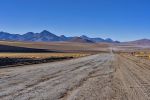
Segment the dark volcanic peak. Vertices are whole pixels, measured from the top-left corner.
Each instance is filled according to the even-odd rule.
[[[43,30],[43,31],[38,34],[44,35],[47,36],[45,35],[56,36],[56,37],[58,36],[46,30]]]
[[[95,43],[93,41],[86,39],[84,39],[80,37],[75,37],[70,40],[68,41],[73,42],[86,43]]]
[[[33,32],[28,32],[24,34],[22,35],[32,35],[36,33]]]
[[[5,32],[0,32],[0,40],[17,40],[17,41],[21,39],[21,35],[17,34],[12,34]]]
[[[64,35],[60,35],[60,37],[65,38],[67,37]]]
[[[44,30],[40,33],[51,33],[49,31],[45,30]]]
[[[66,41],[70,39],[71,38],[64,36],[66,35],[61,35],[60,37],[60,41]]]
[[[52,34],[52,33],[46,30],[42,30],[44,31],[40,32],[40,34]]]
[[[116,41],[113,42],[115,43],[121,43],[121,42],[116,40]]]
[[[46,30],[41,31],[43,32],[37,33],[29,32],[23,35],[25,41],[30,41],[43,42],[55,41],[59,41],[59,37],[56,35]]]
[[[90,38],[85,35],[81,35],[83,36],[79,36],[84,39],[88,39]]]
[[[101,38],[91,38],[84,35],[80,36],[81,38],[90,40],[96,42],[105,42],[105,40]]]
[[[32,32],[28,32],[22,35],[23,36],[27,36],[27,37],[35,35],[36,34]]]
[[[105,41],[109,42],[113,42],[113,40],[109,38],[106,38]]]
[[[0,31],[0,34],[9,34],[11,33]]]
[[[33,37],[34,39],[35,33],[31,32],[29,32],[22,35],[23,40],[22,38],[22,40],[25,41],[32,41]]]

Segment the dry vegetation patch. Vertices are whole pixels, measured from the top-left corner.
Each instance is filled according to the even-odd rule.
[[[21,65],[34,64],[43,63],[57,61],[68,59],[81,57],[86,56],[91,54],[83,53],[0,53],[0,64],[1,68],[4,67],[8,67]]]
[[[85,56],[90,54],[84,53],[0,53],[0,57],[3,58],[7,57],[12,58],[38,58],[39,59],[53,57],[80,57]]]

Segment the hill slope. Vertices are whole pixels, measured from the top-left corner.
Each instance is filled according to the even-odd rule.
[[[137,40],[128,42],[127,43],[139,45],[150,45],[150,39],[139,39],[141,40]]]
[[[95,52],[99,51],[103,50],[102,51],[107,49],[109,46],[109,44],[103,43],[88,43],[72,42],[24,42],[8,41],[0,41],[0,45],[4,45],[16,47],[33,48],[38,49],[44,49],[52,51],[63,52],[78,52],[82,51],[80,52],[85,51],[83,52],[88,51],[95,51]],[[18,48],[14,49],[16,50]],[[5,47],[8,49],[6,46]],[[1,48],[3,48],[2,46]]]

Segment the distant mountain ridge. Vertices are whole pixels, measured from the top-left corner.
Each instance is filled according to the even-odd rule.
[[[77,37],[67,37],[63,35],[59,36],[56,35],[46,30],[43,30],[43,31],[39,33],[29,32],[22,35],[18,34],[12,34],[5,32],[0,32],[0,40],[4,40],[15,41],[24,41],[39,42],[50,42],[65,41],[69,41],[80,42],[78,41],[82,42],[86,42],[88,43],[91,42],[89,43],[96,42],[104,42],[115,43],[119,43],[119,41],[115,41],[109,38],[105,39],[99,38],[91,38],[84,35],[78,37],[78,39],[76,39],[75,38]],[[75,39],[76,40],[72,40],[74,39]]]
[[[75,37],[70,40],[69,41],[69,42],[73,42],[86,43],[96,43],[92,41],[87,39],[84,39],[80,37]]]
[[[140,39],[138,40],[126,42],[127,43],[139,45],[144,45],[142,46],[146,45],[144,46],[149,45],[150,45],[150,39]]]

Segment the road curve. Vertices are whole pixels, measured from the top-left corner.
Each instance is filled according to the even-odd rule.
[[[116,55],[112,53],[105,53],[103,54],[98,54],[81,58],[69,60],[50,63],[41,64],[24,66],[20,67],[8,68],[0,69],[0,100],[150,100],[150,67],[149,62],[139,63],[137,58],[125,56]]]

